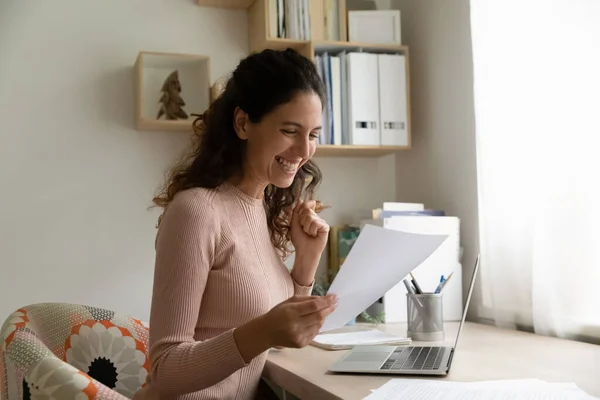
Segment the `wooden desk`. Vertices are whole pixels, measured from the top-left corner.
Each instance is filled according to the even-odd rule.
[[[600,346],[510,330],[505,330],[486,325],[466,322],[463,328],[449,375],[442,378],[428,378],[455,381],[475,381],[505,379],[535,378],[553,382],[575,382],[581,389],[594,396],[600,396]],[[338,400],[362,399],[370,394],[371,390],[379,387],[390,379],[408,377],[389,375],[336,374],[328,372],[326,368],[348,351],[329,351],[310,346],[300,349],[272,350],[265,366],[264,377],[301,399]],[[459,323],[445,323],[446,338],[444,344],[453,344]],[[405,336],[407,331],[405,324],[379,325],[379,329]],[[440,343],[426,342],[431,345]]]

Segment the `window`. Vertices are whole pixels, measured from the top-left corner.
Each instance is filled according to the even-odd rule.
[[[600,338],[600,24],[600,0],[471,0],[471,24],[473,45],[479,200],[483,298],[484,308],[499,326],[526,325],[539,333],[581,339]]]

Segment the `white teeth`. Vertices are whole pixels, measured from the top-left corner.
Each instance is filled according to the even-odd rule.
[[[286,160],[280,157],[275,157],[278,162],[286,172],[293,173],[297,171],[299,164],[300,163],[293,163]]]

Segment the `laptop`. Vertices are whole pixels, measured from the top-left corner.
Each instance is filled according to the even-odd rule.
[[[453,347],[445,346],[356,346],[328,369],[332,372],[351,373],[382,374],[409,375],[429,375],[436,376],[445,375],[449,372],[458,341],[467,313],[468,306],[470,301],[480,262],[480,255],[478,254],[476,260],[462,317]]]

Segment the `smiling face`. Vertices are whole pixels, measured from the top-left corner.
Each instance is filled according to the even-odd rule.
[[[319,96],[312,92],[298,92],[289,103],[282,104],[266,115],[257,123],[252,123],[245,112],[239,109],[235,111],[234,122],[236,133],[241,139],[246,140],[246,149],[243,176],[238,184],[241,190],[254,197],[261,198],[265,188],[269,183],[281,188],[290,187],[297,172],[314,154],[321,128],[322,106]]]

